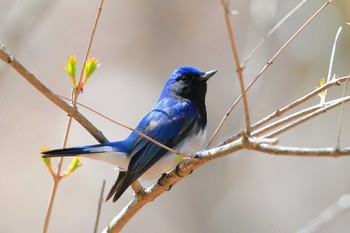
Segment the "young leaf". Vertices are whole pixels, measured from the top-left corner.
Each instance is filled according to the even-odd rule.
[[[83,83],[85,84],[89,78],[93,73],[100,65],[100,64],[96,58],[92,57],[90,57],[87,61],[84,68],[84,78]]]
[[[318,94],[318,95],[321,99],[321,103],[323,103],[326,97],[326,90],[323,91]],[[320,82],[316,87],[317,88],[324,87],[322,86],[326,85],[326,81],[323,77],[322,79],[321,77]]]
[[[41,157],[42,160],[48,169],[51,174],[54,175],[54,171],[52,167],[51,160],[51,158],[45,158]],[[41,147],[41,153],[42,153],[48,150],[49,149],[45,147]]]
[[[178,154],[175,159],[177,162],[181,162],[185,159],[184,158],[182,155]]]
[[[76,57],[75,55],[73,56],[69,56],[67,60],[67,66],[62,67],[67,71],[67,72],[69,75],[72,82],[73,88],[75,89],[77,88],[76,73]]]
[[[63,174],[63,176],[67,176],[76,170],[76,169],[82,165],[81,158],[79,157],[75,157],[75,159],[74,157],[68,167],[67,172],[66,170]]]

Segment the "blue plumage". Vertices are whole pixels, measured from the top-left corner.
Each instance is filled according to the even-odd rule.
[[[174,71],[167,81],[157,103],[154,107],[141,121],[135,129],[143,133],[157,141],[169,147],[184,153],[188,154],[196,152],[203,144],[205,139],[207,119],[205,103],[205,98],[207,87],[206,81],[216,73],[216,71],[205,72],[191,67],[183,67]],[[95,145],[53,150],[42,153],[44,157],[79,156],[105,161],[117,166],[120,170],[117,180],[107,196],[107,200],[114,195],[113,199],[114,203],[134,181],[141,177],[147,179],[156,177],[168,171],[176,166],[177,162],[172,154],[165,149],[132,132],[127,138],[121,141],[99,144]]]

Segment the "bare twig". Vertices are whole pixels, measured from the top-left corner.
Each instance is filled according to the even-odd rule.
[[[339,215],[346,211],[350,208],[350,194],[344,194],[334,203],[326,209],[324,210],[317,216],[296,232],[297,233],[312,233],[316,232]]]
[[[231,113],[232,111],[238,103],[241,98],[242,95],[240,95],[240,96],[231,106],[225,114],[218,126],[209,140],[207,144],[204,148],[207,149],[210,147],[213,142],[215,138],[216,137],[226,121],[228,117]]]
[[[339,27],[337,32],[335,38],[333,45],[330,61],[328,73],[327,78],[327,83],[331,80],[332,74],[333,65],[337,42],[340,34],[342,30],[342,27]],[[322,96],[320,103],[323,104],[325,102],[327,94],[327,90],[325,90],[323,95]]]
[[[253,81],[252,84],[253,85],[265,72],[269,66],[273,64],[274,61],[289,44],[294,40],[309,23],[321,12],[323,11],[323,9],[327,7],[333,0],[330,0],[327,2],[316,11],[292,36],[288,40],[276,53],[267,63]]]
[[[265,135],[263,136],[268,138],[270,137],[274,137],[290,129],[291,128],[296,126],[321,114],[326,112],[326,111],[338,106],[342,104],[342,103],[349,102],[350,100],[350,96],[348,96],[346,97],[331,101],[325,103],[324,107],[321,108],[313,112],[294,121],[280,128]]]
[[[259,73],[254,79],[247,87],[245,91],[247,93],[250,89],[255,83],[263,74],[274,61],[283,50],[295,39],[297,35],[299,35],[302,30],[317,16],[320,12],[324,10],[324,8],[328,6],[334,0],[331,0],[327,2],[316,11],[299,29],[279,50],[277,52],[267,63],[262,69]],[[228,117],[242,97],[242,95],[241,94],[238,98],[232,105],[226,113],[219,125],[210,139],[208,143],[205,148],[207,148],[211,145],[215,138],[218,133],[226,121]]]
[[[345,83],[343,89],[343,99],[341,104],[340,111],[339,123],[337,139],[336,147],[339,148],[340,146],[340,141],[342,125],[343,117],[343,111],[345,102],[344,100],[345,92],[346,94],[347,83]]]
[[[90,52],[94,37],[95,33],[99,20],[102,11],[103,3],[104,5],[104,0],[101,0],[100,6],[98,9],[98,13],[96,17],[95,21],[91,34],[87,49],[86,51],[84,60],[82,68],[80,75],[79,82],[77,83],[81,83],[83,78],[84,70],[86,63],[87,60]],[[74,98],[77,98],[81,90],[79,88],[76,90],[76,94]],[[73,103],[74,103],[78,100],[76,99],[74,101]]]
[[[99,199],[98,204],[97,213],[95,221],[94,229],[94,233],[97,233],[98,232],[98,228],[100,217],[102,206],[102,205],[104,198],[103,199],[104,191],[106,182],[107,181],[103,180],[101,190]]]
[[[299,119],[304,116],[310,114],[319,109],[323,107],[323,105],[316,105],[311,107],[300,111],[285,117],[256,130],[257,131],[253,131],[252,136],[260,136],[267,132],[284,125],[289,122]]]
[[[302,0],[302,1],[284,16],[268,33],[263,37],[249,54],[242,64],[241,63],[241,67],[246,68],[247,64],[256,52],[264,43],[281,25],[285,22],[299,9],[309,0]]]
[[[255,130],[273,120],[274,119],[283,115],[287,112],[316,96],[320,93],[329,88],[335,86],[339,86],[340,83],[345,82],[350,80],[350,76],[345,76],[338,78],[334,78],[329,82],[300,98],[296,100],[282,108],[275,111],[261,120],[251,126],[251,130]],[[291,118],[285,118],[277,123],[273,123],[278,126],[285,124],[285,123],[312,112],[320,108],[322,106],[318,105],[305,110],[294,114],[289,117]],[[274,127],[269,128],[272,124],[269,126],[267,126],[260,130],[253,133],[254,136],[258,136],[274,128]],[[241,133],[238,133],[226,139],[223,143],[225,144],[235,140],[241,136]],[[331,101],[327,103],[331,103]]]
[[[333,45],[332,50],[330,61],[328,73],[327,78],[327,82],[329,82],[330,81],[332,76],[332,72],[334,60],[335,53],[338,39],[339,39],[340,34],[342,30],[342,27],[339,27],[337,32],[335,38]]]
[[[71,106],[62,100],[58,97],[48,88],[42,83],[31,73],[6,50],[4,46],[0,46],[0,59],[7,63],[32,85],[40,92],[69,115],[71,116],[87,130],[95,139],[101,143],[108,141],[106,137],[90,122],[75,108]]]
[[[269,154],[281,155],[300,156],[313,156],[330,157],[349,156],[350,154],[350,149],[349,147],[345,148],[336,148],[332,147],[320,148],[309,148],[289,147],[277,146],[262,144],[260,144],[255,147],[252,149],[257,151],[262,152]]]
[[[236,71],[238,75],[240,85],[244,108],[245,116],[246,130],[247,134],[250,134],[250,118],[248,105],[248,101],[246,95],[245,87],[243,77],[243,70],[240,64],[239,56],[238,53],[233,33],[232,25],[231,25],[229,12],[227,8],[227,5],[224,0],[221,0],[221,4],[224,9],[224,12],[225,20],[229,36],[232,52],[235,60],[236,66]]]
[[[339,86],[340,82],[345,82],[349,80],[350,76],[343,76],[345,77],[336,78],[332,79],[332,80],[321,87],[320,87],[300,98],[280,109],[275,111],[275,112],[264,118],[253,125],[252,124],[252,129],[256,129],[261,126],[274,119],[277,117],[281,116],[288,111],[289,111],[316,96],[320,93],[334,86]]]

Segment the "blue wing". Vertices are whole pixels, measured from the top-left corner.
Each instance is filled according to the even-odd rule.
[[[139,131],[159,142],[171,148],[181,141],[187,136],[189,132],[193,131],[196,124],[197,114],[193,105],[188,102],[165,98],[159,102],[151,112],[147,115],[145,117],[135,129]],[[133,146],[130,154],[131,158],[127,171],[124,173],[119,174],[118,178],[107,197],[107,201],[114,193],[113,202],[117,201],[127,188],[153,165],[163,156],[168,152],[167,150],[134,133],[133,133],[125,140],[129,140],[133,142]]]

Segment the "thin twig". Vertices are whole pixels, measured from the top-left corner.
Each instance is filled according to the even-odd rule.
[[[264,153],[271,154],[289,156],[307,156],[326,157],[330,157],[349,156],[350,154],[350,147],[344,148],[324,147],[326,148],[306,148],[292,147],[276,146],[264,144],[260,144],[256,146],[252,149]]]
[[[321,87],[320,87],[300,98],[296,100],[282,108],[275,111],[261,120],[252,125],[250,129],[255,130],[266,124],[274,119],[283,115],[287,112],[316,96],[320,93],[327,89],[334,86],[338,86],[343,82],[349,81],[350,77],[350,76],[342,76],[344,77],[337,78],[333,78],[332,80]],[[235,140],[241,136],[241,133],[239,132],[225,140],[223,143],[227,143],[231,142]],[[256,131],[252,134],[255,136],[261,135],[262,132],[266,132],[269,126],[268,126],[258,131]],[[306,111],[305,111],[305,113],[311,113]],[[281,119],[281,126],[283,121]],[[303,115],[299,115],[299,117],[301,116]]]
[[[329,66],[327,78],[327,82],[329,82],[331,80],[332,74],[333,65],[334,61],[334,57],[335,55],[337,42],[340,34],[342,30],[342,27],[339,27],[337,32],[335,38],[332,49],[332,53],[331,54]],[[325,90],[324,94],[322,96],[320,103],[323,104],[325,102],[327,94],[327,90]]]
[[[350,96],[346,96],[348,97],[338,99],[333,101],[327,102],[330,104],[325,103],[325,106],[311,113],[292,122],[280,128],[265,135],[263,136],[268,138],[270,137],[274,137],[290,129],[291,128],[296,126],[321,114],[326,112],[326,111],[331,109],[340,105],[344,102],[349,102],[350,100]]]
[[[92,45],[95,34],[95,33],[99,20],[102,11],[103,3],[104,5],[104,0],[101,0],[100,6],[98,9],[98,13],[95,20],[93,28],[91,34],[87,49],[85,55],[83,64],[82,69],[80,75],[79,82],[77,83],[81,83],[82,81],[85,67]],[[76,98],[78,97],[80,90],[80,89],[75,90],[77,91]],[[75,98],[74,103],[78,100],[76,99]]]
[[[216,136],[219,132],[223,126],[225,122],[228,118],[232,111],[238,103],[241,98],[242,95],[240,95],[240,97],[233,103],[224,116],[218,126],[209,140],[207,144],[204,148],[207,149],[210,147],[214,140]]]
[[[246,68],[247,64],[256,52],[264,43],[281,25],[285,22],[299,9],[309,0],[302,0],[302,1],[284,16],[268,33],[263,37],[249,54],[242,64],[241,63],[241,67]]]
[[[285,117],[281,119],[267,125],[252,132],[252,136],[256,136],[254,137],[260,136],[265,133],[274,129],[282,126],[289,122],[296,120],[317,110],[325,106],[321,105],[316,105],[311,107],[300,111]]]
[[[58,97],[48,88],[42,83],[31,73],[18,61],[14,57],[11,53],[10,53],[2,46],[0,49],[0,59],[7,63],[25,79],[34,87],[45,96],[64,111],[70,116],[71,116],[89,132],[99,143],[108,142],[107,138],[89,121],[75,108],[65,102]]]
[[[52,190],[50,194],[48,207],[47,212],[44,223],[43,232],[44,233],[48,232],[48,229],[51,217],[52,212],[57,190],[59,183],[63,177],[61,174],[62,167],[63,163],[63,157],[59,158],[56,174],[55,172],[53,175],[53,183]],[[63,146],[61,147],[66,148],[68,139],[69,131],[70,133],[70,128],[72,121],[73,117],[69,117],[64,137]]]
[[[55,199],[56,194],[59,183],[62,178],[61,171],[63,163],[64,158],[60,156],[59,160],[57,170],[53,178],[53,186],[52,190],[51,195],[49,199],[49,206],[46,217],[44,225],[44,229],[43,232],[45,233],[47,232]],[[81,83],[87,58],[89,54],[93,40],[98,21],[101,13],[102,7],[104,0],[101,0],[101,4],[95,22],[91,36],[89,42],[88,48],[86,52],[85,59],[82,68],[80,76],[79,84]],[[74,117],[70,116],[69,117],[64,137],[62,148],[66,148],[71,127],[73,118]],[[74,93],[72,101],[74,107],[76,106],[75,104],[78,99],[80,93],[80,89],[78,88],[77,88]]]
[[[312,233],[317,232],[324,226],[341,214],[349,210],[350,206],[350,194],[344,194],[334,203],[320,213],[316,217],[309,221],[306,225],[299,229],[296,233]]]
[[[343,115],[344,103],[345,105],[344,98],[346,92],[347,84],[348,83],[345,83],[343,89],[343,98],[340,109],[339,125],[338,129],[337,142],[336,147],[339,148],[340,146],[341,130],[342,129]]]
[[[327,78],[327,82],[329,82],[330,81],[332,76],[332,72],[334,60],[335,53],[338,39],[339,39],[339,36],[342,30],[342,27],[339,27],[337,32],[335,38],[332,49],[331,57],[330,60],[328,73]]]
[[[233,28],[230,21],[230,16],[228,12],[228,9],[226,9],[227,5],[224,0],[221,0],[221,4],[224,9],[224,12],[225,20],[229,36],[232,51],[236,65],[236,71],[238,75],[240,85],[241,93],[243,101],[245,117],[246,129],[247,134],[250,134],[250,117],[248,104],[243,77],[243,70],[240,64],[240,61],[235,41],[233,32]]]
[[[104,193],[104,191],[106,182],[107,181],[103,180],[101,190],[99,199],[98,204],[97,213],[95,221],[94,229],[94,233],[97,233],[98,229],[99,222],[100,218],[101,211],[102,209],[102,205],[104,198],[103,199]]]
[[[321,87],[318,88],[293,102],[269,115],[256,123],[252,125],[252,129],[256,129],[260,127],[270,121],[276,118],[281,116],[285,113],[304,103],[312,98],[316,96],[320,93],[334,86],[339,86],[340,82],[345,82],[349,80],[350,76],[343,76],[345,77],[336,78],[332,79],[332,80]]]
[[[324,8],[328,6],[334,0],[330,0],[322,6],[305,22],[299,29],[277,52],[267,63],[262,69],[259,73],[254,79],[247,87],[245,91],[247,93],[250,89],[255,83],[262,75],[274,61],[278,56],[300,33],[320,12],[324,10]],[[211,145],[215,138],[218,133],[226,121],[228,117],[242,97],[242,95],[241,94],[238,98],[226,113],[219,125],[210,139],[208,143],[205,148],[207,148]]]

